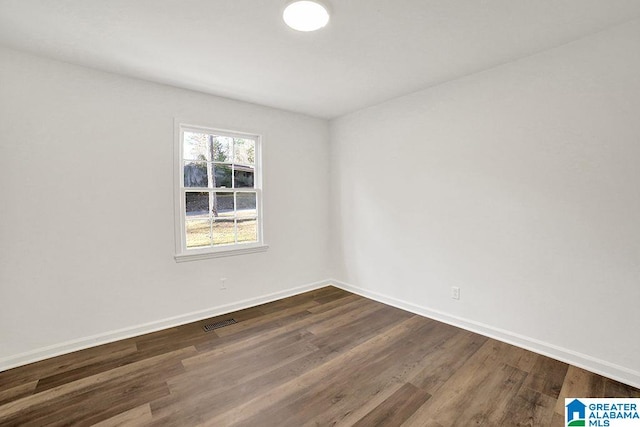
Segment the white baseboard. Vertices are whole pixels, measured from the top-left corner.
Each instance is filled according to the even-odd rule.
[[[221,315],[292,296],[326,286],[331,285],[379,302],[467,330],[553,358],[638,388],[640,388],[640,372],[561,347],[508,331],[470,320],[450,315],[440,311],[421,306],[335,280],[325,280],[258,297],[152,322],[73,340],[0,359],[0,372],[13,368],[68,353],[181,325]]]
[[[574,351],[505,330],[470,320],[447,314],[443,312],[414,304],[375,292],[335,280],[329,280],[328,283],[334,286],[376,301],[413,313],[445,323],[495,339],[584,369],[635,387],[640,389],[640,372]]]
[[[143,324],[99,334],[41,348],[0,359],[0,372],[16,367],[84,349],[165,329],[225,314],[292,296],[330,285],[329,281],[325,280],[282,291],[203,310]]]

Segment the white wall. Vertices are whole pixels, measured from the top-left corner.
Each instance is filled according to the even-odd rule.
[[[335,278],[366,293],[528,346],[640,385],[640,91],[640,20],[567,45],[364,110],[331,121],[331,149]],[[450,286],[461,287],[461,300],[450,299]]]
[[[327,246],[328,238],[328,123],[322,120],[113,75],[2,49],[0,58],[0,368],[75,347],[61,344],[89,337],[134,327],[192,313],[288,290],[328,278]],[[265,239],[271,248],[264,253],[176,264],[174,258],[173,155],[174,117],[227,129],[261,133],[264,137],[264,169]],[[228,291],[219,291],[219,277],[227,277]]]

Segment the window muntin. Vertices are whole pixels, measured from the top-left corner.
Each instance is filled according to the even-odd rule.
[[[251,135],[185,125],[179,125],[179,132],[179,189],[180,243],[179,254],[187,255],[194,253],[215,253],[262,246],[261,213],[260,137]]]

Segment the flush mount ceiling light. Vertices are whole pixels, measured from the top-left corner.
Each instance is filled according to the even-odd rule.
[[[322,5],[314,1],[294,1],[287,6],[283,13],[283,19],[288,26],[298,31],[302,31],[306,32],[310,31],[314,31],[324,27],[329,22],[329,14],[326,8]]]

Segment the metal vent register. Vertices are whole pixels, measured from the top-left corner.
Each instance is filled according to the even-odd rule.
[[[234,319],[226,319],[228,320],[219,321],[214,323],[208,324],[203,326],[204,331],[207,332],[227,326],[238,322]]]

